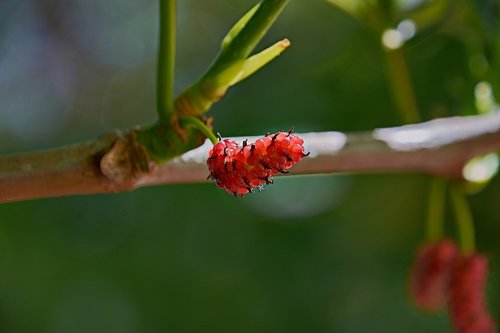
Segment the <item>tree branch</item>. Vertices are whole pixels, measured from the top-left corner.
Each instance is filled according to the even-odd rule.
[[[500,151],[500,112],[496,111],[487,115],[445,118],[417,124],[358,133],[346,134],[338,132],[304,133],[305,147],[311,154],[292,169],[292,174],[313,174],[339,172],[420,172],[449,179],[461,179],[463,166],[472,158],[483,153]],[[145,153],[135,139],[136,129],[125,133],[112,133],[93,141],[40,152],[20,154],[0,157],[0,202],[23,200],[67,195],[125,191],[144,186],[173,183],[204,182],[208,172],[205,162],[212,143],[207,141],[204,145],[162,165],[149,161],[149,172],[144,171],[143,161]],[[234,138],[240,142],[246,138]]]

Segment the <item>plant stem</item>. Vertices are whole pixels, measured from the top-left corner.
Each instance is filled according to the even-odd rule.
[[[246,59],[255,48],[279,15],[289,0],[264,0],[259,7],[251,19],[226,47],[222,49],[204,77],[210,77],[215,76],[228,66],[236,61]]]
[[[461,249],[464,254],[468,254],[474,252],[475,248],[475,233],[472,215],[467,200],[466,200],[464,192],[456,186],[451,190],[451,197],[456,219]]]
[[[431,242],[435,241],[442,237],[444,230],[444,211],[445,203],[446,183],[444,179],[438,178],[433,178],[431,181],[430,188],[428,208],[427,223],[427,240]]]
[[[175,112],[174,103],[174,81],[175,59],[176,27],[176,0],[159,0],[160,16],[159,46],[158,57],[157,82],[157,112],[161,123],[168,123],[170,116]]]
[[[412,86],[409,72],[406,63],[402,47],[394,50],[384,49],[384,53],[386,57],[388,67],[387,68],[390,82],[397,109],[400,113],[404,123],[414,123],[418,122],[420,118]]]
[[[277,18],[289,0],[263,0],[260,4],[255,6],[236,23],[223,40],[221,49],[213,62],[199,80],[184,90],[175,100],[176,113],[180,118],[191,116],[199,117],[208,111],[214,103],[220,100],[226,93],[228,88],[254,72],[282,52],[289,44],[288,40],[284,40],[266,51],[261,52],[248,59],[250,54],[261,40]]]
[[[198,129],[201,132],[214,144],[218,143],[219,140],[217,138],[206,124],[202,122],[199,118],[193,117],[186,117],[179,120],[181,121],[181,125],[185,127],[190,127]]]
[[[164,147],[172,160],[159,165],[149,163],[150,171],[144,173],[143,163],[136,158],[145,146],[141,133],[149,133],[146,128],[120,133],[111,133],[102,138],[87,142],[37,152],[0,156],[0,202],[15,201],[67,195],[127,191],[140,187],[157,184],[199,182],[205,181],[207,173],[206,158],[212,144],[206,144],[183,155],[183,151],[196,147],[197,142],[184,142],[173,130],[167,131],[157,123],[156,132],[152,131],[149,145],[156,149]],[[304,139],[306,151],[312,154],[293,167],[292,174],[317,174],[349,172],[417,172],[453,180],[460,179],[465,163],[475,156],[500,150],[500,111],[488,114],[475,116],[444,118],[423,123],[356,133],[327,132],[298,134]],[[425,134],[418,146],[404,134],[415,130]],[[122,173],[112,170],[122,170],[129,164],[136,165],[141,168],[129,168],[133,177],[123,180]],[[126,141],[121,154],[116,154],[120,149],[119,141]],[[249,137],[230,138],[240,142]],[[103,159],[107,161],[105,174],[102,165]],[[146,156],[152,157],[153,151],[148,151]],[[392,141],[387,134],[393,136]]]

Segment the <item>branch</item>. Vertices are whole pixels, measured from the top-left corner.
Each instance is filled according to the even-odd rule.
[[[292,174],[314,174],[340,172],[420,172],[449,179],[461,179],[463,166],[473,157],[490,152],[500,151],[500,110],[486,115],[446,118],[400,127],[377,129],[371,132],[346,134],[338,132],[304,133],[305,147],[311,154],[292,169]],[[148,167],[144,168],[144,152],[135,139],[136,129],[125,133],[112,133],[93,141],[35,153],[29,153],[0,157],[0,202],[23,200],[67,195],[127,191],[144,186],[173,183],[204,182],[208,172],[205,162],[212,143],[207,141],[204,145],[166,163],[159,165],[150,161]],[[245,138],[236,138],[239,142]]]

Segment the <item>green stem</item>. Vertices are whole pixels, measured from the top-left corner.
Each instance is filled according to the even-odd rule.
[[[200,116],[207,112],[215,102],[219,100],[225,95],[228,88],[245,77],[245,65],[251,65],[252,61],[248,62],[248,57],[275,21],[289,0],[262,0],[261,4],[249,11],[237,22],[223,40],[221,50],[214,61],[200,79],[183,91],[175,100],[176,113],[180,118],[190,116]],[[257,63],[262,66],[265,59],[270,60],[265,53],[257,53]],[[282,41],[274,50],[285,49],[289,41]],[[258,69],[257,65],[253,64],[252,72]],[[259,58],[259,54],[264,57]]]
[[[414,123],[419,122],[420,118],[411,82],[410,76],[405,59],[403,49],[400,48],[393,50],[384,49],[384,53],[386,57],[388,73],[397,109],[401,113],[404,123]]]
[[[176,29],[176,0],[160,0],[160,21],[159,44],[157,78],[157,111],[161,123],[167,123],[175,110],[174,105],[174,79],[175,57]]]
[[[475,234],[473,220],[469,205],[465,197],[464,192],[455,186],[451,192],[451,197],[456,219],[459,236],[460,244],[463,253],[467,254],[474,252],[475,248]]]
[[[248,22],[237,35],[232,40],[229,45],[223,48],[204,77],[206,78],[216,76],[225,68],[236,61],[246,59],[255,48],[260,41],[277,18],[289,0],[264,0]]]
[[[199,118],[193,117],[184,117],[186,118],[181,118],[180,122],[183,127],[190,127],[198,129],[201,132],[214,144],[218,143],[219,141],[212,131],[208,128],[206,124],[202,122]]]
[[[427,223],[427,239],[429,242],[433,242],[441,238],[444,232],[444,211],[445,203],[446,185],[446,181],[440,178],[433,178],[431,184],[430,188],[428,208]]]

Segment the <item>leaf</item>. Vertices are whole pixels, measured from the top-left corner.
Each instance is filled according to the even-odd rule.
[[[230,85],[233,85],[243,80],[254,73],[261,68],[278,56],[291,45],[289,39],[283,39],[275,44],[260,52],[252,56],[245,60],[242,67],[239,75],[232,81]]]
[[[258,9],[260,7],[261,3],[259,3],[253,7],[242,17],[240,19],[230,30],[226,35],[222,41],[221,46],[222,49],[224,49],[228,46],[244,27],[249,21]]]

